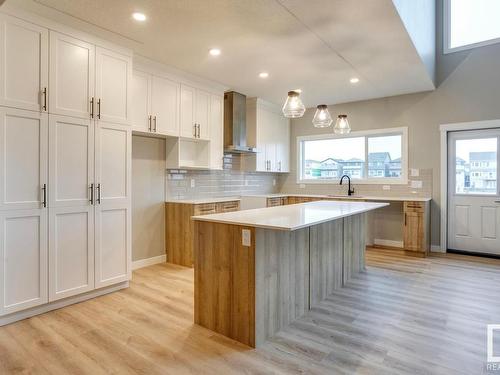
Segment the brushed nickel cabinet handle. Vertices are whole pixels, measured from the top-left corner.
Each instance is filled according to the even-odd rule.
[[[96,199],[97,204],[101,204],[101,184],[99,184],[101,183],[97,184],[97,201]]]
[[[151,131],[152,127],[152,117],[150,114],[148,117],[148,131],[152,132]]]
[[[44,87],[43,92],[44,99],[44,103],[42,107],[43,111],[47,111],[47,89],[48,88]]]
[[[90,117],[93,118],[94,118],[94,97],[92,97],[90,101],[90,108],[91,106]]]
[[[46,195],[47,189],[45,182],[42,187],[43,195],[42,206],[45,208],[47,205],[47,193]]]
[[[97,118],[100,119],[101,119],[101,99],[99,98],[97,103],[98,107],[98,111]]]
[[[194,137],[196,138],[196,133],[197,135],[196,128],[196,122],[193,126]]]
[[[90,190],[90,200],[89,200],[91,205],[94,205],[94,183],[92,183],[89,188]]]
[[[157,130],[157,116],[155,115],[153,119],[154,121],[154,131],[156,134]]]

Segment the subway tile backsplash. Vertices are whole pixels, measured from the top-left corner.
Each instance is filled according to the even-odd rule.
[[[281,187],[280,182],[283,178],[278,174],[251,172],[244,172],[239,170],[239,158],[231,155],[224,155],[224,168],[222,171],[192,170],[167,170],[166,195],[168,200],[183,199],[191,199],[211,197],[236,196],[247,194],[259,194],[276,193],[280,191]]]

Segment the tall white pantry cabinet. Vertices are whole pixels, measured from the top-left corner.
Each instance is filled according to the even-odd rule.
[[[132,52],[64,28],[56,29],[52,24],[45,26],[0,13],[0,313],[0,325],[16,319],[16,313],[28,316],[33,309],[54,306],[64,299],[71,300],[126,284],[131,274],[131,93]]]

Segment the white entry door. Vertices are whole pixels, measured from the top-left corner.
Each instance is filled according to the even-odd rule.
[[[497,184],[500,152],[500,128],[490,130],[450,132],[448,142],[448,168],[449,172],[448,181],[448,249],[471,252],[500,255],[500,203],[499,184]]]

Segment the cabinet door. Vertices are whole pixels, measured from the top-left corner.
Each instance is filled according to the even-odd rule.
[[[0,211],[0,315],[5,315],[44,304],[48,302],[47,274],[47,209],[36,209],[32,210]]]
[[[95,287],[98,288],[128,280],[131,275],[131,191],[130,187],[131,179],[131,130],[127,126],[123,126],[100,122],[96,130],[96,174],[97,190],[95,212]]]
[[[223,97],[215,95],[211,95],[210,102],[210,169],[223,169]]]
[[[290,133],[289,120],[285,118],[281,118],[278,114],[277,117],[277,122],[279,131],[276,135],[276,155],[277,171],[282,172],[289,172],[289,159],[290,137]]]
[[[406,250],[421,251],[423,250],[423,241],[422,243],[423,235],[423,214],[419,212],[405,212],[404,235],[404,247]]]
[[[174,82],[164,78],[153,76],[152,80],[151,113],[153,117],[153,131],[164,135],[177,136],[179,135],[179,104],[180,84]]]
[[[96,87],[97,109],[98,119],[102,121],[129,125],[131,121],[131,92],[130,88],[132,79],[132,58],[128,56],[100,47],[96,47]]]
[[[151,113],[151,106],[150,102],[151,94],[151,75],[138,71],[134,71],[132,78],[132,93],[131,116],[131,121],[133,129],[136,130],[146,132],[150,131],[150,125],[151,125],[149,117]]]
[[[267,164],[266,171],[277,171],[278,169],[278,165],[276,160],[277,150],[276,144],[272,140],[268,140],[268,141],[265,145],[265,155]]]
[[[82,207],[62,207],[49,209],[49,301],[53,301],[83,293],[94,289],[94,207],[89,204]]]
[[[48,115],[36,112],[3,107],[0,110],[0,210],[15,209],[33,209],[42,207],[44,193],[43,188],[47,181],[47,173],[48,157],[47,153],[48,135]]]
[[[210,118],[209,114],[210,106],[210,94],[201,90],[196,90],[195,105],[196,110],[195,121],[198,127],[199,134],[198,138],[206,140],[209,140],[210,134]]]
[[[0,83],[0,105],[36,111],[47,111],[47,98],[43,92],[48,88],[48,30],[16,18],[0,14]]]
[[[81,119],[64,116],[51,115],[49,130],[49,207],[89,206],[91,197],[91,185],[94,181],[94,121],[87,119]]]
[[[94,95],[95,46],[86,42],[66,35],[51,31],[50,34],[50,74],[49,107],[50,113],[65,115],[82,118],[89,118],[91,110],[90,100]]]
[[[180,100],[180,134],[182,137],[193,138],[195,137],[195,116],[194,112],[195,104],[195,89],[189,86],[181,85]]]

